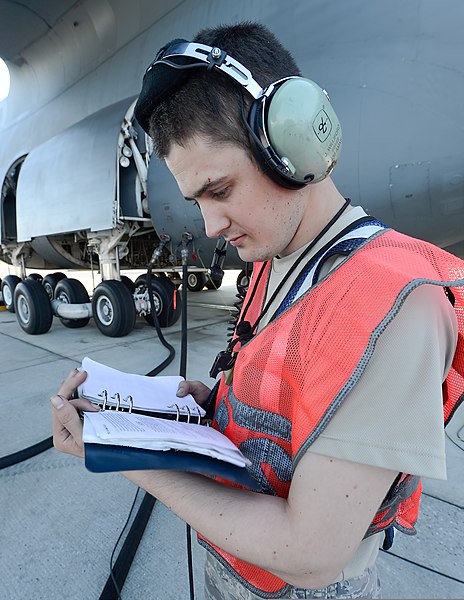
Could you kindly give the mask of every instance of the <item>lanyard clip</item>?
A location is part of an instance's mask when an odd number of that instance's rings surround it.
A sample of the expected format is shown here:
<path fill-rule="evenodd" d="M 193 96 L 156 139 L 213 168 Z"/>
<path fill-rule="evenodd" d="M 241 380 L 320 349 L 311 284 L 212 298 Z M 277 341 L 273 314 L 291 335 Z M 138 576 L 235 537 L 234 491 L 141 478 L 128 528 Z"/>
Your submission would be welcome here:
<path fill-rule="evenodd" d="M 216 378 L 220 371 L 225 371 L 230 370 L 234 366 L 236 358 L 235 353 L 234 355 L 229 351 L 220 351 L 216 357 L 211 368 L 209 374 L 211 378 Z"/>

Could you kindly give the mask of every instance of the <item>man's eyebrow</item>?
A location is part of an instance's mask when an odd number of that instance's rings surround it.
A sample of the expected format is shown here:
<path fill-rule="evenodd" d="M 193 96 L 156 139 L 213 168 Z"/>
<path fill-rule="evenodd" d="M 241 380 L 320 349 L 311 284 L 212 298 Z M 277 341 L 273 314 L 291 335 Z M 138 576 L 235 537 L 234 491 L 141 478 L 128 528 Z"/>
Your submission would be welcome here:
<path fill-rule="evenodd" d="M 214 180 L 208 179 L 195 193 L 188 197 L 185 197 L 186 200 L 192 200 L 200 197 L 212 188 L 223 183 L 227 178 L 225 175 Z"/>

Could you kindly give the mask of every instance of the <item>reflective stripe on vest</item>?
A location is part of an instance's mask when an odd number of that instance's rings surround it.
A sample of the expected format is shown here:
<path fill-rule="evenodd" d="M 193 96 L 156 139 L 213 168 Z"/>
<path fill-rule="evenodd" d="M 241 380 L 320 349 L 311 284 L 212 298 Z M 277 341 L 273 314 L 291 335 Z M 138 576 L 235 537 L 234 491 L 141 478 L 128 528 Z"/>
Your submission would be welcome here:
<path fill-rule="evenodd" d="M 372 237 L 320 282 L 310 288 L 280 315 L 240 349 L 234 369 L 233 385 L 229 388 L 222 379 L 219 389 L 214 426 L 224 432 L 252 462 L 251 473 L 261 485 L 262 492 L 287 498 L 293 473 L 301 457 L 324 429 L 336 411 L 360 379 L 374 351 L 377 340 L 395 316 L 410 293 L 420 285 L 431 284 L 453 289 L 459 331 L 458 343 L 453 362 L 444 386 L 443 398 L 445 423 L 464 397 L 464 261 L 430 244 L 388 230 Z M 388 494 L 365 535 L 371 535 L 393 525 L 402 531 L 413 533 L 418 511 L 421 489 L 419 478 L 404 474 Z M 237 559 L 202 539 L 203 544 L 249 589 L 262 598 L 282 596 L 289 585 L 265 570 Z M 264 303 L 266 280 L 263 276 L 256 291 L 254 301 L 248 310 L 247 319 L 254 323 Z M 248 295 L 255 285 L 252 279 Z"/>

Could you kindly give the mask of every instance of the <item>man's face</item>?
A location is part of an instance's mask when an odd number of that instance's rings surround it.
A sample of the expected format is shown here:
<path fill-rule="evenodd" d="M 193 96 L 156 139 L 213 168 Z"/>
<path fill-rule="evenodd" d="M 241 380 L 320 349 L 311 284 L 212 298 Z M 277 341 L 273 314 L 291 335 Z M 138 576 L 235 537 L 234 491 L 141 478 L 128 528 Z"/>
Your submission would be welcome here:
<path fill-rule="evenodd" d="M 306 205 L 304 198 L 299 192 L 290 191 L 275 184 L 257 168 L 243 149 L 235 145 L 209 142 L 202 138 L 196 137 L 186 146 L 173 145 L 165 161 L 176 179 L 182 194 L 188 200 L 197 202 L 202 213 L 208 238 L 222 236 L 232 245 L 236 247 L 239 255 L 244 261 L 261 261 L 270 259 L 277 255 L 283 256 L 297 249 L 309 240 L 299 241 L 298 230 Z"/>

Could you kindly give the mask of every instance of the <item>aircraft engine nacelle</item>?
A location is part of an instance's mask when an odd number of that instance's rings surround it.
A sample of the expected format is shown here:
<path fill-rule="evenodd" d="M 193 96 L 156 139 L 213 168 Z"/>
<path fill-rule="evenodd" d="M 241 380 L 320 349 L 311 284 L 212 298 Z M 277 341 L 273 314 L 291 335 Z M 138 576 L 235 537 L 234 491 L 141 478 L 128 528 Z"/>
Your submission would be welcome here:
<path fill-rule="evenodd" d="M 3 181 L 2 196 L 1 258 L 19 267 L 84 269 L 100 265 L 103 280 L 118 278 L 120 268 L 144 268 L 155 257 L 155 266 L 160 270 L 179 270 L 182 260 L 182 251 L 187 252 L 189 266 L 206 271 L 210 266 L 215 255 L 216 241 L 206 238 L 202 217 L 197 208 L 185 201 L 164 162 L 149 156 L 145 143 L 145 135 L 133 117 L 134 98 L 129 98 L 102 109 L 48 140 L 14 163 Z M 239 269 L 243 264 L 232 247 L 226 264 Z M 218 264 L 223 265 L 225 241 L 221 243 Z"/>

